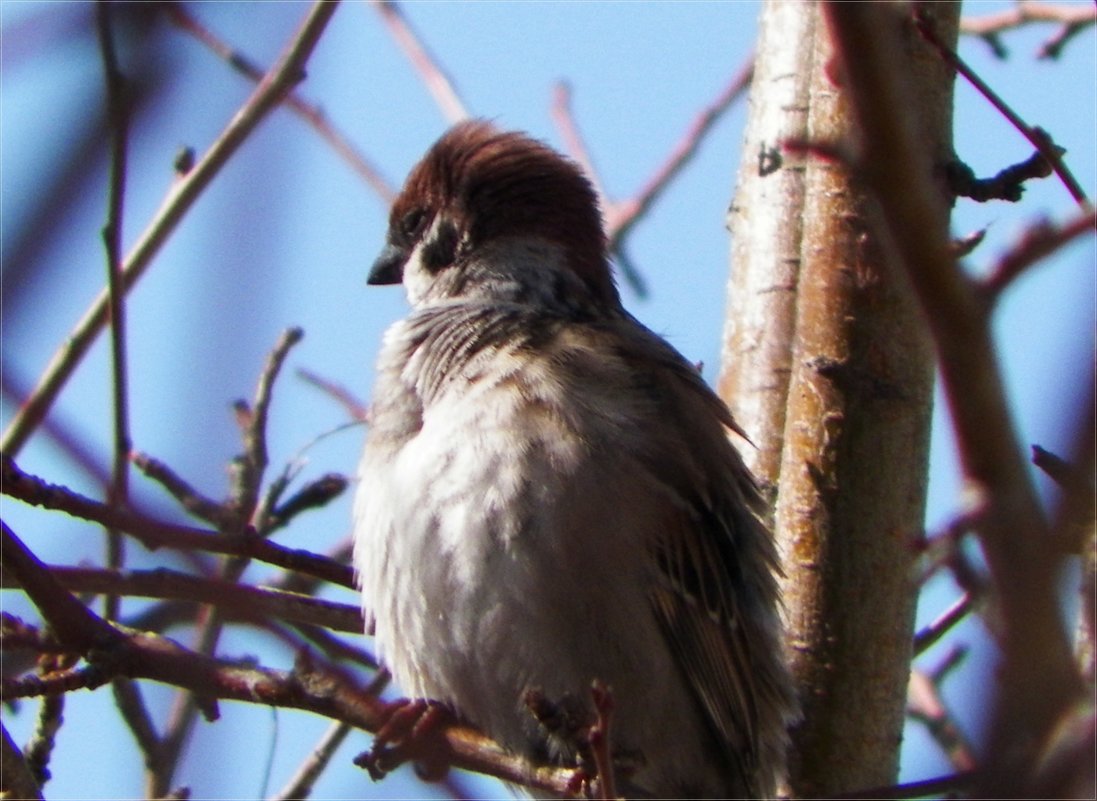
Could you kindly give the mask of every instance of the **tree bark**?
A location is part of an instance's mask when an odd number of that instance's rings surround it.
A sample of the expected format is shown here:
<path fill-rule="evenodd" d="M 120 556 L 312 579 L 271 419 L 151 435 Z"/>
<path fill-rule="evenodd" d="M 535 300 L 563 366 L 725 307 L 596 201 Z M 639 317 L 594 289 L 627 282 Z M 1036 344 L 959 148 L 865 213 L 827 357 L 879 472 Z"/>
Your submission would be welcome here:
<path fill-rule="evenodd" d="M 871 199 L 854 172 L 859 139 L 820 5 L 786 0 L 764 3 L 747 135 L 731 217 L 733 262 L 720 389 L 757 447 L 750 462 L 774 499 L 774 525 L 786 573 L 783 583 L 791 664 L 800 690 L 804 718 L 792 733 L 789 785 L 794 796 L 820 796 L 893 782 L 897 773 L 917 592 L 913 569 L 923 529 L 933 382 L 932 347 L 915 299 L 891 253 Z M 900 30 L 922 127 L 921 139 L 935 167 L 951 159 L 952 74 L 917 35 L 898 4 L 889 19 Z M 929 5 L 944 41 L 955 42 L 960 3 Z M 934 222 L 947 234 L 947 214 Z M 820 156 L 823 148 L 844 158 Z"/>

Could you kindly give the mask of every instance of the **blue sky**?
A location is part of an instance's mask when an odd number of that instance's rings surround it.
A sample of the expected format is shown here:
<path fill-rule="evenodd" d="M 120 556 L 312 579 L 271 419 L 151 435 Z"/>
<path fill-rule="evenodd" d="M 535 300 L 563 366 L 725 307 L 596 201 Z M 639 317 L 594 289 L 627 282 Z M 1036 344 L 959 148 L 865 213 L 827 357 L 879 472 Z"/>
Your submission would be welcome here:
<path fill-rule="evenodd" d="M 269 119 L 210 187 L 174 235 L 129 300 L 134 447 L 166 460 L 203 491 L 217 498 L 225 493 L 225 465 L 239 447 L 229 403 L 251 393 L 263 358 L 283 328 L 299 324 L 307 332 L 277 390 L 270 428 L 272 465 L 278 466 L 346 418 L 339 407 L 292 375 L 305 367 L 368 397 L 380 334 L 405 308 L 399 288 L 366 288 L 365 274 L 384 237 L 384 205 L 299 119 L 282 110 Z M 717 95 L 751 51 L 759 5 L 752 2 L 422 2 L 405 5 L 407 16 L 453 77 L 470 111 L 561 145 L 549 114 L 553 84 L 566 78 L 573 87 L 575 114 L 609 194 L 627 198 L 656 170 L 700 108 Z M 105 213 L 105 145 L 97 151 L 93 182 L 75 198 L 60 235 L 37 249 L 34 264 L 13 265 L 13 241 L 52 171 L 103 96 L 95 40 L 83 31 L 94 10 L 90 3 L 25 3 L 2 0 L 0 97 L 0 194 L 4 277 L 21 266 L 34 278 L 18 305 L 6 306 L 2 322 L 4 370 L 31 383 L 103 283 L 104 263 L 99 233 Z M 698 155 L 632 235 L 627 249 L 651 286 L 648 300 L 625 291 L 626 306 L 714 377 L 718 359 L 729 248 L 723 217 L 732 189 L 746 107 L 740 102 L 718 123 Z M 1091 237 L 1027 274 L 1009 291 L 994 320 L 1021 439 L 1063 452 L 1094 346 L 1095 251 Z M 315 54 L 301 90 L 396 184 L 447 124 L 372 8 L 348 2 L 338 10 Z M 167 88 L 133 132 L 124 235 L 131 244 L 153 215 L 172 179 L 172 159 L 183 144 L 205 150 L 252 88 L 201 46 L 174 31 L 160 30 L 162 48 L 138 64 L 123 58 L 123 69 L 165 82 Z M 1081 33 L 1057 64 L 1031 57 L 1050 30 L 1039 27 L 1009 33 L 1011 61 L 994 61 L 981 41 L 965 41 L 962 51 L 1023 117 L 1050 130 L 1088 193 L 1097 191 L 1094 32 Z M 201 727 L 180 779 L 205 798 L 231 774 L 232 797 L 257 797 L 269 744 L 278 738 L 271 789 L 279 787 L 323 729 L 324 723 L 262 709 L 226 704 L 222 723 Z M 131 738 L 115 721 L 108 692 L 71 697 L 48 791 L 50 798 L 139 797 L 136 761 L 119 769 L 115 749 Z M 1064 188 L 1052 179 L 1031 184 L 1021 205 L 958 203 L 953 223 L 957 235 L 988 226 L 987 241 L 970 260 L 974 270 L 990 263 L 1037 217 L 1065 220 L 1074 207 Z M 261 64 L 271 64 L 307 8 L 302 2 L 192 5 L 193 14 Z M 956 150 L 982 176 L 1029 156 L 1029 145 L 977 95 L 958 86 Z M 110 438 L 109 358 L 104 338 L 68 386 L 54 413 L 107 462 Z M 48 561 L 100 560 L 98 531 L 4 501 L 4 517 Z M 353 734 L 316 797 L 421 797 L 422 787 L 395 778 L 375 787 L 345 762 L 369 740 Z M 962 502 L 947 424 L 937 416 L 927 526 L 947 521 Z M 100 486 L 44 437 L 21 454 L 22 467 L 96 496 Z M 300 521 L 285 534 L 285 543 L 321 551 L 349 533 L 349 504 L 342 502 Z M 353 430 L 327 438 L 309 450 L 304 476 L 353 472 L 363 433 Z M 922 778 L 948 769 L 914 726 L 904 758 L 904 779 Z M 291 659 L 251 633 L 227 637 L 222 652 L 272 654 L 273 664 Z M 937 582 L 919 617 L 933 618 L 954 596 L 948 582 Z M 4 719 L 21 742 L 33 726 L 33 703 Z M 175 513 L 157 490 L 135 477 L 137 495 L 165 516 Z M 987 660 L 976 657 L 954 686 L 977 683 Z M 969 14 L 1003 8 L 1005 3 L 968 3 Z M 4 592 L 4 609 L 20 613 L 22 599 Z M 979 624 L 971 623 L 964 635 L 982 643 Z M 153 565 L 161 558 L 137 555 L 135 564 Z M 150 687 L 152 698 L 165 702 L 168 692 Z"/>

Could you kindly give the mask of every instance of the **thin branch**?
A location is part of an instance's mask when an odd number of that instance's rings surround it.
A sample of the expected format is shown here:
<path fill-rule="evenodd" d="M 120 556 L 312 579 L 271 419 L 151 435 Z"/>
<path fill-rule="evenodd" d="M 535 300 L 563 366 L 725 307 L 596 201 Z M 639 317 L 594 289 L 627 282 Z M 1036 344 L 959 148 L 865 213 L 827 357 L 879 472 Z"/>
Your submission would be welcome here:
<path fill-rule="evenodd" d="M 453 82 L 444 69 L 411 26 L 397 3 L 386 0 L 371 0 L 371 4 L 379 13 L 383 21 L 398 44 L 402 48 L 421 78 L 448 122 L 454 124 L 468 118 L 470 116 Z"/>
<path fill-rule="evenodd" d="M 1005 58 L 1008 54 L 1000 39 L 1001 33 L 1035 22 L 1051 22 L 1060 24 L 1058 31 L 1042 45 L 1036 58 L 1057 58 L 1068 40 L 1085 28 L 1097 22 L 1097 7 L 1091 4 L 1066 5 L 1021 0 L 1009 8 L 1001 11 L 974 17 L 966 17 L 961 20 L 961 32 L 983 38 L 998 58 Z"/>
<path fill-rule="evenodd" d="M 1027 180 L 1050 177 L 1054 170 L 1053 165 L 1037 150 L 1028 158 L 1023 161 L 1006 167 L 990 178 L 977 178 L 972 167 L 958 160 L 949 163 L 946 167 L 946 175 L 950 188 L 956 196 L 969 198 L 978 202 L 986 202 L 990 200 L 1021 201 Z M 1062 147 L 1055 147 L 1056 152 L 1061 156 L 1066 152 Z"/>
<path fill-rule="evenodd" d="M 274 383 L 291 348 L 302 339 L 304 332 L 299 328 L 291 328 L 284 331 L 268 358 L 259 380 L 250 418 L 244 433 L 244 453 L 240 462 L 240 469 L 236 473 L 231 502 L 240 516 L 240 523 L 250 520 L 254 525 L 259 525 L 253 518 L 256 512 L 262 478 L 268 464 L 266 441 L 266 429 Z"/>
<path fill-rule="evenodd" d="M 138 452 L 132 455 L 133 462 L 143 474 L 163 486 L 186 511 L 219 528 L 228 528 L 227 514 L 223 505 L 205 496 L 180 476 L 167 464 L 146 454 Z"/>
<path fill-rule="evenodd" d="M 352 729 L 347 723 L 336 722 L 331 724 L 313 750 L 280 792 L 273 796 L 272 801 L 295 801 L 310 797 L 315 782 L 323 771 L 329 764 L 335 753 Z"/>
<path fill-rule="evenodd" d="M 387 206 L 395 198 L 395 192 L 376 167 L 329 121 L 321 108 L 303 97 L 300 92 L 293 91 L 286 98 L 284 102 L 293 112 L 306 121 L 365 182 L 370 186 Z M 262 80 L 265 71 L 239 50 L 229 45 L 201 23 L 183 3 L 168 3 L 163 5 L 163 10 L 171 21 L 182 30 L 191 35 L 215 54 L 244 76 L 256 83 Z"/>
<path fill-rule="evenodd" d="M 103 676 L 94 668 L 82 663 L 80 666 L 54 671 L 44 675 L 28 674 L 12 678 L 6 678 L 0 681 L 0 697 L 6 702 L 23 698 L 41 697 L 46 698 L 58 698 L 69 692 L 82 689 L 94 689 L 103 685 Z"/>
<path fill-rule="evenodd" d="M 552 114 L 570 155 L 580 164 L 596 189 L 605 218 L 609 250 L 615 254 L 622 275 L 638 295 L 645 296 L 647 291 L 643 277 L 632 263 L 624 249 L 624 240 L 629 231 L 646 213 L 696 153 L 702 140 L 733 102 L 749 88 L 753 74 L 754 59 L 751 55 L 714 100 L 699 112 L 665 161 L 633 197 L 622 201 L 613 200 L 606 192 L 572 112 L 570 86 L 563 82 L 558 83 L 554 91 Z"/>
<path fill-rule="evenodd" d="M 925 725 L 926 729 L 948 758 L 955 769 L 962 772 L 974 770 L 977 765 L 972 749 L 940 695 L 939 680 L 915 668 L 911 673 L 908 695 L 908 715 Z"/>
<path fill-rule="evenodd" d="M 5 612 L 0 612 L 0 646 L 4 649 L 6 657 L 12 650 L 28 649 L 40 654 L 51 653 L 62 653 L 65 649 L 60 644 L 55 637 L 33 625 L 27 623 L 15 616 Z M 19 672 L 11 669 L 5 664 L 5 672 L 11 673 Z"/>
<path fill-rule="evenodd" d="M 41 791 L 26 763 L 21 750 L 15 744 L 5 726 L 0 723 L 0 774 L 3 778 L 3 789 L 7 797 L 15 799 L 24 799 L 28 801 L 42 801 Z"/>
<path fill-rule="evenodd" d="M 1059 151 L 1049 134 L 1038 127 L 1029 126 L 959 55 L 940 40 L 935 31 L 931 20 L 925 14 L 917 17 L 918 29 L 924 39 L 932 45 L 946 62 L 954 68 L 1014 126 L 1053 167 L 1056 174 L 1078 204 L 1084 206 L 1088 204 L 1088 200 L 1083 189 L 1063 161 Z"/>
<path fill-rule="evenodd" d="M 328 558 L 300 550 L 290 549 L 261 538 L 224 536 L 214 531 L 161 522 L 132 512 L 114 509 L 74 492 L 63 486 L 51 484 L 36 476 L 24 472 L 13 462 L 5 457 L 0 460 L 0 492 L 29 504 L 65 512 L 70 515 L 129 533 L 149 548 L 168 547 L 185 551 L 196 550 L 229 555 L 243 556 L 277 566 L 290 571 L 304 573 L 341 586 L 355 588 L 353 569 Z"/>
<path fill-rule="evenodd" d="M 601 180 L 599 171 L 595 168 L 590 151 L 576 121 L 572 106 L 573 92 L 569 82 L 561 80 L 556 83 L 553 89 L 553 98 L 551 106 L 551 115 L 564 142 L 566 153 L 579 164 L 595 189 L 607 219 L 611 213 L 610 209 L 614 204 L 606 192 Z"/>
<path fill-rule="evenodd" d="M 213 659 L 187 649 L 168 639 L 150 634 L 112 629 L 122 639 L 93 652 L 87 668 L 92 672 L 81 679 L 89 687 L 93 678 L 101 683 L 121 674 L 136 679 L 148 679 L 186 689 L 201 698 L 229 700 L 303 710 L 368 731 L 377 731 L 386 720 L 389 706 L 333 668 L 316 666 L 306 658 L 299 659 L 293 671 L 281 671 L 240 662 Z M 445 725 L 429 742 L 431 753 L 409 752 L 411 759 L 429 758 L 432 763 L 449 765 L 562 796 L 572 781 L 573 769 L 535 765 L 507 751 L 471 728 L 454 723 Z M 108 624 L 84 609 L 102 625 Z M 374 682 L 374 687 L 384 687 L 384 682 Z"/>
<path fill-rule="evenodd" d="M 369 423 L 369 407 L 346 388 L 333 382 L 306 368 L 299 368 L 296 372 L 299 378 L 316 387 L 329 396 L 344 408 L 354 421 Z"/>
<path fill-rule="evenodd" d="M 341 474 L 330 473 L 310 482 L 284 502 L 275 506 L 271 511 L 265 530 L 270 533 L 286 526 L 299 514 L 310 509 L 321 508 L 343 493 L 349 485 L 347 478 Z"/>
<path fill-rule="evenodd" d="M 914 656 L 922 654 L 939 641 L 953 628 L 966 617 L 973 607 L 973 595 L 969 592 L 965 592 L 950 607 L 931 623 L 915 635 L 913 650 Z"/>
<path fill-rule="evenodd" d="M 232 155 L 304 75 L 304 67 L 327 23 L 338 6 L 338 0 L 316 0 L 299 29 L 278 60 L 215 142 L 190 171 L 173 184 L 153 219 L 123 261 L 123 283 L 127 291 L 133 287 L 186 213 Z M 0 451 L 14 458 L 40 424 L 68 380 L 107 322 L 109 314 L 108 294 L 104 289 L 98 296 L 52 358 L 27 401 L 17 412 L 0 439 Z"/>
<path fill-rule="evenodd" d="M 596 719 L 587 736 L 598 776 L 598 797 L 604 801 L 612 801 L 617 798 L 616 780 L 612 756 L 612 721 L 615 707 L 611 689 L 600 682 L 596 681 L 591 688 L 593 702 L 596 713 Z"/>
<path fill-rule="evenodd" d="M 54 747 L 57 734 L 63 721 L 64 697 L 58 694 L 45 697 L 40 705 L 34 734 L 23 751 L 28 765 L 40 789 L 46 784 L 50 777 L 49 763 Z M 54 672 L 67 670 L 74 660 L 68 656 L 47 655 L 39 659 L 42 675 L 48 675 Z"/>
<path fill-rule="evenodd" d="M 260 490 L 268 463 L 266 431 L 274 384 L 290 350 L 304 336 L 300 327 L 285 330 L 270 354 L 260 375 L 253 405 L 237 402 L 237 414 L 242 426 L 244 452 L 232 462 L 230 500 L 224 505 L 229 523 L 225 533 L 245 539 L 265 539 L 270 510 L 289 480 L 288 473 L 273 482 L 260 503 Z M 182 692 L 176 695 L 147 789 L 151 797 L 159 797 L 168 791 L 188 739 L 204 701 L 194 693 Z M 217 605 L 205 604 L 195 618 L 194 651 L 204 656 L 213 656 L 224 629 L 225 617 Z M 224 561 L 219 572 L 223 585 L 232 586 L 238 582 L 250 561 L 247 556 L 232 556 Z"/>
<path fill-rule="evenodd" d="M 616 215 L 606 221 L 611 244 L 619 242 L 662 194 L 672 180 L 695 155 L 701 142 L 709 131 L 733 103 L 749 89 L 753 75 L 754 56 L 750 55 L 738 71 L 715 99 L 698 113 L 668 157 L 632 199 L 616 204 Z"/>
<path fill-rule="evenodd" d="M 7 524 L 0 520 L 0 555 L 5 573 L 11 576 L 20 584 L 27 596 L 38 609 L 46 622 L 60 640 L 82 653 L 120 640 L 121 636 L 116 629 L 93 613 L 60 584 L 45 565 L 29 550 Z"/>
<path fill-rule="evenodd" d="M 111 132 L 111 158 L 107 220 L 102 232 L 107 257 L 108 291 L 114 398 L 114 456 L 109 503 L 124 507 L 128 502 L 130 436 L 126 342 L 125 292 L 122 271 L 122 245 L 129 120 L 126 79 L 119 68 L 111 26 L 111 0 L 98 0 L 96 5 L 98 34 L 105 77 L 108 116 Z M 124 560 L 122 539 L 117 533 L 108 531 L 108 566 L 120 568 Z M 117 597 L 108 596 L 105 600 L 108 619 L 116 617 L 119 603 Z"/>
<path fill-rule="evenodd" d="M 57 566 L 49 566 L 49 570 L 61 585 L 73 592 L 88 593 L 109 593 L 128 596 L 183 600 L 227 607 L 238 617 L 254 619 L 273 617 L 297 623 L 311 624 L 332 630 L 360 634 L 364 628 L 361 611 L 358 605 L 343 604 L 266 587 L 248 586 L 226 581 L 193 576 L 164 568 L 124 571 L 109 569 Z"/>
<path fill-rule="evenodd" d="M 124 677 L 117 677 L 110 683 L 116 705 L 143 756 L 146 770 L 150 771 L 154 768 L 156 755 L 163 744 L 144 699 L 139 685 L 131 679 Z"/>
<path fill-rule="evenodd" d="M 292 643 L 296 650 L 313 646 L 320 651 L 332 662 L 348 662 L 380 672 L 385 672 L 376 659 L 367 649 L 353 645 L 333 635 L 325 629 L 314 625 L 297 623 L 292 626 L 296 633 L 277 626 L 270 627 L 272 631 L 288 643 Z M 353 634 L 360 635 L 354 639 L 359 640 L 363 632 L 361 628 Z"/>
<path fill-rule="evenodd" d="M 1000 258 L 980 286 L 989 303 L 993 303 L 1012 282 L 1028 268 L 1088 231 L 1097 231 L 1097 210 L 1086 208 L 1073 219 L 1061 226 L 1055 226 L 1042 222 L 1030 226 L 1023 232 L 1019 242 Z"/>

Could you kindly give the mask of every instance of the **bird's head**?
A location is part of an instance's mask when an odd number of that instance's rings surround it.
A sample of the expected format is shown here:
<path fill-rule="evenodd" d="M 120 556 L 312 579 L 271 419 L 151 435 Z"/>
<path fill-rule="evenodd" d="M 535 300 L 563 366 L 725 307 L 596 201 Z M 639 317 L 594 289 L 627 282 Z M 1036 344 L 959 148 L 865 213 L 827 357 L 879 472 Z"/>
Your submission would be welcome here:
<path fill-rule="evenodd" d="M 460 299 L 526 300 L 553 297 L 582 305 L 613 306 L 620 304 L 606 257 L 606 240 L 594 189 L 577 166 L 554 150 L 524 134 L 500 131 L 485 121 L 465 121 L 448 130 L 412 170 L 391 209 L 386 245 L 369 274 L 369 284 L 403 283 L 413 306 Z"/>

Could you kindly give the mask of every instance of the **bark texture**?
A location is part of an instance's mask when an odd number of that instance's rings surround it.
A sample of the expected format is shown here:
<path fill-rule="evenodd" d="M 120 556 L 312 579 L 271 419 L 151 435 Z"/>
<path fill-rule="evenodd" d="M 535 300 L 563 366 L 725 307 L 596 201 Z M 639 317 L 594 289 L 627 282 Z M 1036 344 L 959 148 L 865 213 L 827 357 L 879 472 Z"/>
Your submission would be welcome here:
<path fill-rule="evenodd" d="M 800 688 L 804 717 L 793 733 L 789 783 L 793 796 L 820 796 L 893 782 L 897 773 L 917 592 L 913 567 L 922 535 L 933 383 L 933 355 L 929 336 L 915 299 L 884 238 L 872 200 L 852 169 L 860 144 L 843 84 L 843 73 L 818 4 L 777 0 L 764 4 L 747 136 L 730 220 L 733 262 L 720 389 L 757 447 L 752 464 L 774 498 L 774 523 L 784 561 L 790 659 Z M 919 109 L 921 139 L 933 165 L 942 167 L 951 156 L 952 74 L 918 36 L 898 3 L 888 19 L 899 30 L 912 82 L 911 104 Z M 942 36 L 955 41 L 959 3 L 932 4 Z M 821 146 L 841 159 L 785 146 L 791 141 Z M 947 231 L 946 214 L 934 223 Z"/>

